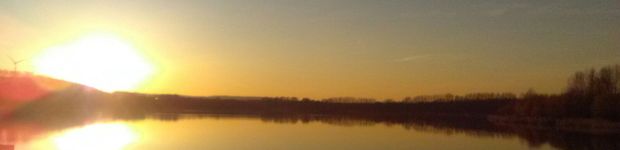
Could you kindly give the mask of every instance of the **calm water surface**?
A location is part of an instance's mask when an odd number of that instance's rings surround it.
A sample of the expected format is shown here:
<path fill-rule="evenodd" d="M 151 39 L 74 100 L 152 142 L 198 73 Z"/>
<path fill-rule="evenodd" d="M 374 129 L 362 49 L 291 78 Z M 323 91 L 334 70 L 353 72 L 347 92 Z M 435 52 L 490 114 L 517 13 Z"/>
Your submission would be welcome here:
<path fill-rule="evenodd" d="M 311 150 L 322 149 L 345 150 L 371 150 L 384 149 L 388 150 L 433 149 L 496 149 L 513 150 L 522 149 L 555 149 L 548 144 L 542 144 L 532 147 L 520 138 L 513 136 L 503 136 L 491 134 L 476 134 L 476 132 L 463 132 L 456 130 L 438 130 L 431 127 L 420 126 L 412 128 L 406 128 L 400 125 L 366 122 L 347 122 L 333 123 L 317 121 L 300 122 L 292 121 L 268 121 L 259 118 L 245 117 L 180 117 L 182 118 L 168 119 L 154 118 L 129 121 L 96 121 L 88 124 L 47 131 L 33 131 L 34 128 L 17 127 L 9 129 L 5 128 L 1 132 L 2 143 L 5 147 L 13 145 L 14 149 L 21 150 L 41 149 L 78 150 L 88 149 L 95 150 L 122 150 L 163 150 L 176 149 L 191 150 L 196 149 L 239 150 Z"/>

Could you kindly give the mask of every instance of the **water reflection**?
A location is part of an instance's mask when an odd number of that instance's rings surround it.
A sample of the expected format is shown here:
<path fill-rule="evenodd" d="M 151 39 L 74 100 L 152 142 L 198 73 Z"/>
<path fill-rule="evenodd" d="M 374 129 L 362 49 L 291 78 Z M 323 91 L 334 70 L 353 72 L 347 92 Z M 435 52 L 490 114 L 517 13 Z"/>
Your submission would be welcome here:
<path fill-rule="evenodd" d="M 620 135 L 614 134 L 588 134 L 543 130 L 531 128 L 498 126 L 488 122 L 486 118 L 438 116 L 423 116 L 403 118 L 402 117 L 368 116 L 361 117 L 349 116 L 299 115 L 273 115 L 266 114 L 244 115 L 212 115 L 146 114 L 101 114 L 96 117 L 74 118 L 69 119 L 53 118 L 51 122 L 32 120 L 11 121 L 0 123 L 0 149 L 30 149 L 21 147 L 19 145 L 42 139 L 51 141 L 45 148 L 53 147 L 60 150 L 95 149 L 118 150 L 126 148 L 136 143 L 143 143 L 142 146 L 164 144 L 162 139 L 170 138 L 171 133 L 150 133 L 154 132 L 160 132 L 160 129 L 181 130 L 177 133 L 196 134 L 200 132 L 208 132 L 219 138 L 209 138 L 213 141 L 226 136 L 226 132 L 215 131 L 224 128 L 235 131 L 237 127 L 219 127 L 211 125 L 195 125 L 187 122 L 208 120 L 212 122 L 227 122 L 231 120 L 250 120 L 259 121 L 263 124 L 278 124 L 303 128 L 315 128 L 311 125 L 320 124 L 338 127 L 353 128 L 362 127 L 355 132 L 363 132 L 367 130 L 371 130 L 397 127 L 411 132 L 428 134 L 447 138 L 454 135 L 462 135 L 470 139 L 482 139 L 491 144 L 502 139 L 517 140 L 523 145 L 532 148 L 543 148 L 548 145 L 558 149 L 620 149 Z M 261 137 L 277 133 L 271 133 L 266 130 L 262 132 L 254 131 L 240 134 L 263 134 L 251 136 Z M 188 137 L 174 137 L 178 140 L 194 141 L 204 137 L 194 137 L 183 139 Z M 385 136 L 391 139 L 390 135 L 367 135 L 371 136 Z M 167 124 L 167 126 L 155 129 L 155 126 L 164 126 L 160 124 Z M 137 132 L 146 128 L 152 129 L 139 132 Z M 318 136 L 336 136 L 334 135 L 314 135 Z M 288 135 L 291 136 L 308 136 L 304 135 Z M 488 148 L 490 145 L 480 145 Z M 189 127 L 183 127 L 182 123 Z M 180 147 L 187 144 L 179 144 Z M 392 139 L 396 141 L 403 139 Z M 382 133 L 382 130 L 375 133 Z M 177 126 L 182 127 L 172 129 Z M 229 142 L 220 140 L 219 142 Z"/>
<path fill-rule="evenodd" d="M 271 114 L 253 115 L 184 115 L 166 114 L 164 115 L 151 115 L 146 118 L 160 119 L 168 121 L 175 121 L 187 119 L 213 118 L 218 119 L 237 119 L 241 118 L 250 119 L 259 119 L 264 122 L 268 123 L 287 124 L 302 124 L 319 123 L 337 126 L 350 127 L 396 126 L 408 130 L 441 135 L 455 135 L 460 134 L 475 138 L 498 139 L 518 139 L 529 147 L 539 149 L 543 148 L 548 145 L 558 149 L 574 150 L 593 149 L 620 149 L 620 135 L 612 133 L 606 134 L 590 134 L 522 127 L 497 126 L 490 122 L 485 118 L 474 117 L 436 116 L 422 116 L 405 118 L 399 117 L 372 116 L 358 117 L 346 116 L 312 115 L 275 115 Z"/>
<path fill-rule="evenodd" d="M 121 150 L 125 147 L 133 142 L 138 138 L 138 134 L 128 126 L 122 123 L 98 123 L 94 124 L 65 131 L 57 135 L 52 138 L 54 142 L 55 147 L 59 150 L 84 150 L 88 149 L 93 150 Z"/>

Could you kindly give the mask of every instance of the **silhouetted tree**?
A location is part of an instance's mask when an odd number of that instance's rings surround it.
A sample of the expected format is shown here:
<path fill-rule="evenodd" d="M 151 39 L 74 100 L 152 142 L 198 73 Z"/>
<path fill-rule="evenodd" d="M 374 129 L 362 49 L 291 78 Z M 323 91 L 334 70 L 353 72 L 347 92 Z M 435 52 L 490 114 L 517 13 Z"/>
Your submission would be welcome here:
<path fill-rule="evenodd" d="M 528 91 L 515 105 L 513 109 L 515 115 L 519 116 L 538 117 L 554 118 L 558 117 L 563 118 L 597 118 L 615 120 L 620 119 L 617 109 L 620 108 L 620 65 L 602 67 L 599 70 L 593 69 L 577 72 L 570 78 L 565 92 L 560 95 L 543 95 L 537 94 L 533 91 Z"/>

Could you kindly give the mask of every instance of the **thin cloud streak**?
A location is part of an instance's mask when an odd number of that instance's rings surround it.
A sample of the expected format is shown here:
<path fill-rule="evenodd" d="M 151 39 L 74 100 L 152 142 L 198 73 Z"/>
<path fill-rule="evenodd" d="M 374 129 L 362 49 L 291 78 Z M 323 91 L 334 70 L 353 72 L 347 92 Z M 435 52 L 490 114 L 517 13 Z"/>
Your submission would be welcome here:
<path fill-rule="evenodd" d="M 421 55 L 412 55 L 396 59 L 393 61 L 400 62 L 408 62 L 422 59 L 431 57 L 433 55 L 428 54 L 425 54 Z"/>

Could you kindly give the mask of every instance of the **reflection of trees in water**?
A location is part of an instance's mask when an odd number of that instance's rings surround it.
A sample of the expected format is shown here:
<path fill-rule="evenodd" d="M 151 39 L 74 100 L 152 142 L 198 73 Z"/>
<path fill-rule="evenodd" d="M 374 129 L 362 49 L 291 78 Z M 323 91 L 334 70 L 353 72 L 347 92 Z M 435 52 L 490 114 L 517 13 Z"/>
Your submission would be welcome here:
<path fill-rule="evenodd" d="M 265 122 L 284 123 L 288 123 L 295 124 L 300 122 L 306 124 L 312 122 L 319 122 L 328 124 L 332 125 L 345 126 L 371 126 L 379 123 L 371 120 L 356 119 L 340 116 L 336 116 L 314 115 L 294 115 L 290 116 L 284 115 L 259 115 L 260 119 Z"/>
<path fill-rule="evenodd" d="M 469 136 L 484 138 L 518 138 L 526 143 L 533 148 L 538 148 L 546 144 L 553 146 L 554 148 L 570 150 L 595 149 L 620 149 L 620 135 L 612 134 L 601 134 L 597 135 L 549 130 L 539 130 L 524 128 L 501 126 L 495 126 L 484 118 L 456 116 L 423 116 L 403 118 L 401 117 L 371 117 L 349 116 L 309 115 L 249 115 L 266 122 L 291 124 L 317 122 L 333 125 L 344 126 L 371 126 L 380 124 L 388 126 L 400 126 L 408 130 L 449 135 L 456 134 L 463 134 Z M 223 117 L 219 116 L 221 118 L 234 118 L 239 116 L 232 116 L 228 115 Z M 242 116 L 247 118 L 249 116 Z"/>
<path fill-rule="evenodd" d="M 525 142 L 532 147 L 539 147 L 547 143 L 556 148 L 563 149 L 620 149 L 620 135 L 595 135 L 564 132 L 545 130 L 538 130 L 514 127 L 500 126 L 495 126 L 484 118 L 477 117 L 457 116 L 431 116 L 402 117 L 376 116 L 316 115 L 249 114 L 220 115 L 216 114 L 201 114 L 183 115 L 171 113 L 166 113 L 148 114 L 135 112 L 131 113 L 124 112 L 122 113 L 106 112 L 86 117 L 82 116 L 71 116 L 74 118 L 48 116 L 45 120 L 36 120 L 41 118 L 23 118 L 18 120 L 0 123 L 0 135 L 7 136 L 11 140 L 0 141 L 0 144 L 9 145 L 16 142 L 18 137 L 27 138 L 19 140 L 27 140 L 40 134 L 84 125 L 91 121 L 102 119 L 107 120 L 119 120 L 130 121 L 151 119 L 165 121 L 175 121 L 189 119 L 202 119 L 206 118 L 217 119 L 259 119 L 265 122 L 292 124 L 304 124 L 315 122 L 341 126 L 372 126 L 377 125 L 396 126 L 400 126 L 405 129 L 426 132 L 449 135 L 456 134 L 462 134 L 475 137 L 490 138 L 510 138 L 517 137 Z M 24 124 L 36 125 L 36 128 L 15 128 L 15 126 L 26 125 Z M 55 121 L 47 122 L 51 120 L 57 120 Z"/>
<path fill-rule="evenodd" d="M 0 145 L 4 145 L 5 147 L 9 148 L 13 145 L 20 142 L 26 142 L 39 137 L 45 134 L 69 128 L 85 125 L 86 120 L 78 121 L 74 119 L 69 119 L 65 120 L 57 118 L 56 121 L 46 122 L 42 120 L 31 120 L 33 119 L 25 120 L 4 120 L 0 121 Z M 46 121 L 53 120 L 55 119 L 46 119 Z M 0 148 L 0 150 L 5 150 L 1 148 Z"/>
<path fill-rule="evenodd" d="M 512 135 L 506 132 L 502 132 L 483 118 L 475 117 L 467 117 L 461 116 L 457 117 L 453 116 L 418 116 L 414 117 L 382 116 L 345 116 L 323 115 L 296 115 L 292 116 L 280 115 L 261 115 L 260 119 L 266 122 L 283 123 L 292 123 L 294 124 L 300 122 L 305 123 L 314 122 L 318 122 L 332 125 L 345 126 L 373 126 L 379 124 L 389 126 L 400 126 L 408 130 L 413 130 L 425 132 L 429 132 L 443 134 L 464 134 L 479 137 L 504 137 Z"/>
<path fill-rule="evenodd" d="M 3 145 L 8 147 L 8 146 L 12 145 L 17 142 L 21 141 L 25 141 L 34 137 L 36 137 L 37 134 L 38 136 L 38 131 L 35 129 L 30 129 L 22 127 L 23 128 L 19 128 L 15 126 L 8 126 L 4 124 L 0 126 L 0 146 Z M 0 150 L 4 150 L 2 149 L 0 148 Z"/>
<path fill-rule="evenodd" d="M 315 102 L 275 101 L 237 101 L 190 99 L 168 99 L 160 98 L 154 101 L 152 97 L 124 97 L 120 95 L 86 94 L 78 87 L 72 87 L 62 92 L 45 97 L 41 100 L 29 103 L 13 113 L 13 117 L 8 120 L 1 120 L 0 131 L 9 130 L 13 133 L 25 133 L 32 129 L 15 129 L 3 124 L 12 123 L 18 125 L 28 124 L 38 126 L 35 128 L 43 133 L 70 128 L 83 125 L 100 120 L 140 120 L 153 119 L 165 121 L 177 121 L 183 119 L 200 119 L 206 117 L 218 119 L 235 118 L 259 119 L 266 122 L 294 124 L 315 122 L 343 126 L 368 126 L 379 125 L 400 126 L 406 129 L 443 134 L 464 134 L 470 136 L 492 138 L 518 137 L 530 145 L 535 147 L 548 143 L 555 147 L 563 149 L 619 149 L 620 140 L 617 136 L 576 134 L 543 130 L 529 130 L 511 127 L 496 126 L 488 121 L 486 115 L 499 106 L 504 105 L 510 101 L 475 101 L 440 103 L 406 104 L 379 103 L 349 104 Z M 194 115 L 178 115 L 188 112 L 197 113 Z M 479 110 L 475 113 L 462 113 L 470 110 Z M 199 115 L 201 114 L 230 114 L 228 115 Z"/>
<path fill-rule="evenodd" d="M 570 132 L 565 132 L 550 130 L 529 129 L 527 128 L 511 127 L 505 126 L 504 129 L 513 134 L 514 134 L 529 145 L 533 147 L 539 147 L 547 143 L 556 148 L 563 149 L 576 150 L 591 149 L 603 149 L 607 150 L 616 149 L 620 149 L 620 135 L 616 134 L 589 134 Z"/>

